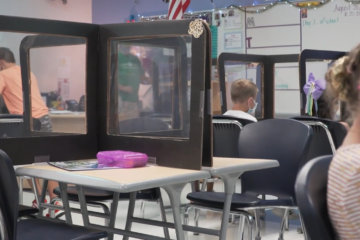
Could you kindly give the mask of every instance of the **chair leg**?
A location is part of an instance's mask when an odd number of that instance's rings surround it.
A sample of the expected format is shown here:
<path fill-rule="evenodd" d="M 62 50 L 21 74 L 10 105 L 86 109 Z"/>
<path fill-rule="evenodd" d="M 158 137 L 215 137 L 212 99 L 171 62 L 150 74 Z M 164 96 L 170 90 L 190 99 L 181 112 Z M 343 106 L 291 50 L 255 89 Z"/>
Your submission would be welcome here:
<path fill-rule="evenodd" d="M 239 224 L 239 238 L 237 239 L 242 240 L 244 239 L 244 235 L 245 221 L 245 217 L 244 215 L 240 215 Z"/>
<path fill-rule="evenodd" d="M 167 222 L 167 220 L 164 206 L 162 197 L 160 194 L 159 202 L 158 200 L 160 208 L 161 218 L 163 222 Z M 168 239 L 170 239 L 169 231 L 168 228 L 164 227 L 163 229 L 165 238 Z"/>
<path fill-rule="evenodd" d="M 307 240 L 309 239 L 307 235 L 306 229 L 304 224 L 303 219 L 300 213 L 299 211 L 299 213 L 300 221 L 302 230 L 304 235 L 304 239 Z"/>
<path fill-rule="evenodd" d="M 145 216 L 145 210 L 146 202 L 144 201 L 141 202 L 140 210 L 141 214 L 141 218 L 144 218 Z"/>
<path fill-rule="evenodd" d="M 195 217 L 194 215 L 195 226 L 198 227 L 200 214 L 200 210 L 199 209 L 195 209 Z M 199 235 L 200 234 L 196 232 L 192 233 L 195 235 Z"/>
<path fill-rule="evenodd" d="M 285 221 L 285 229 L 283 230 L 288 231 L 289 229 L 289 217 L 287 214 Z"/>
<path fill-rule="evenodd" d="M 256 233 L 255 240 L 261 240 L 261 229 L 260 214 L 260 209 L 255 209 L 255 219 Z"/>
<path fill-rule="evenodd" d="M 184 216 L 183 223 L 184 225 L 188 225 L 189 223 L 189 212 L 192 207 L 191 205 L 187 205 L 184 210 Z M 188 235 L 187 231 L 184 231 L 184 240 L 188 240 Z"/>
<path fill-rule="evenodd" d="M 283 216 L 280 228 L 280 231 L 278 240 L 284 240 L 283 236 L 284 236 L 285 223 L 287 218 L 289 209 L 287 207 L 284 212 L 284 216 Z"/>
<path fill-rule="evenodd" d="M 253 238 L 253 229 L 254 221 L 253 217 L 249 214 L 242 214 L 247 222 L 248 224 L 248 240 L 252 240 Z"/>

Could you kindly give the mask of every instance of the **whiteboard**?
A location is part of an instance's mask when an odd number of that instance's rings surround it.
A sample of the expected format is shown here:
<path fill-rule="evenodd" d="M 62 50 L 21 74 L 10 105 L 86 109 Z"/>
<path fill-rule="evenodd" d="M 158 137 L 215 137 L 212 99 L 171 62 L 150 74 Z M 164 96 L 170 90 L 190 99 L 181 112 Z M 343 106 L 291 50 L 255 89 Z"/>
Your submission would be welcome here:
<path fill-rule="evenodd" d="M 350 4 L 342 0 L 334 0 L 315 10 L 308 10 L 307 18 L 302 18 L 302 48 L 305 49 L 328 50 L 341 51 L 348 51 L 360 42 L 360 33 L 359 29 L 360 19 L 360 5 L 354 4 Z"/>
<path fill-rule="evenodd" d="M 306 15 L 302 15 L 299 9 L 288 4 L 284 4 L 280 3 L 268 10 L 262 13 L 257 14 L 242 13 L 242 24 L 241 28 L 225 29 L 220 27 L 218 33 L 218 54 L 225 52 L 231 52 L 264 55 L 293 54 L 300 54 L 302 50 L 307 49 L 337 51 L 349 51 L 360 42 L 360 5 L 350 4 L 342 0 L 334 0 L 316 9 L 308 9 Z M 300 114 L 300 92 L 304 86 L 299 86 L 298 63 L 289 63 L 288 65 L 284 64 L 277 64 L 275 67 L 275 116 L 292 116 Z M 243 32 L 244 45 L 244 49 L 240 51 L 225 50 L 223 46 L 224 36 L 225 32 L 230 32 Z M 307 77 L 311 71 L 317 79 L 323 78 L 328 68 L 328 63 L 324 62 L 309 62 L 306 65 Z M 235 68 L 229 71 L 234 78 L 249 77 L 244 69 L 238 68 L 238 73 L 234 72 Z"/>

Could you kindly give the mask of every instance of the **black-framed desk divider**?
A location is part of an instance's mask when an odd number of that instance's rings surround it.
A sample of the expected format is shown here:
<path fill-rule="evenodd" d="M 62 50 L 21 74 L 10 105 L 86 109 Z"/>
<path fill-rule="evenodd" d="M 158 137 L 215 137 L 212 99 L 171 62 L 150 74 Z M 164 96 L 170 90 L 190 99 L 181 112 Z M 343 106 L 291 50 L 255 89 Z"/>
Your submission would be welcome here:
<path fill-rule="evenodd" d="M 0 138 L 0 148 L 6 152 L 11 158 L 15 165 L 26 164 L 30 164 L 39 159 L 54 161 L 60 161 L 74 159 L 81 159 L 94 158 L 97 152 L 98 147 L 97 140 L 97 119 L 93 116 L 96 116 L 96 88 L 90 86 L 95 86 L 97 81 L 97 68 L 98 26 L 93 24 L 89 24 L 55 21 L 14 17 L 0 16 L 0 32 L 4 33 L 4 37 L 15 33 L 22 34 L 26 37 L 30 35 L 49 36 L 62 36 L 86 39 L 86 57 L 87 55 L 86 68 L 87 73 L 86 80 L 87 87 L 86 94 L 88 98 L 86 116 L 88 129 L 86 134 L 60 135 L 54 132 L 52 136 L 44 137 L 37 137 L 38 133 L 30 131 L 30 119 L 31 114 L 29 107 L 30 100 L 29 89 L 30 82 L 27 77 L 24 66 L 22 66 L 23 82 L 24 120 L 24 124 L 27 128 L 23 137 L 19 138 Z M 14 53 L 21 46 L 11 48 Z M 22 39 L 18 39 L 20 44 Z M 27 42 L 31 46 L 32 42 Z M 26 48 L 28 46 L 22 45 Z"/>
<path fill-rule="evenodd" d="M 223 113 L 230 109 L 232 105 L 230 93 L 231 84 L 230 83 L 238 79 L 253 79 L 259 90 L 257 99 L 258 105 L 254 116 L 259 119 L 273 118 L 273 91 L 269 91 L 269 89 L 274 89 L 273 78 L 269 77 L 267 63 L 267 56 L 263 55 L 240 54 L 232 53 L 221 53 L 218 60 L 219 77 L 222 102 L 221 108 Z M 230 73 L 233 67 L 234 71 L 230 74 Z"/>
<path fill-rule="evenodd" d="M 314 74 L 315 79 L 325 78 L 326 70 L 330 67 L 333 62 L 348 54 L 345 52 L 330 51 L 318 50 L 314 50 L 306 49 L 301 52 L 299 59 L 299 66 L 300 86 L 304 86 L 308 80 L 308 76 L 310 72 Z M 301 115 L 305 115 L 306 98 L 306 94 L 301 90 Z M 340 114 L 340 120 L 346 120 L 346 108 L 345 103 L 341 103 Z M 315 74 L 316 69 L 320 69 L 319 73 Z"/>
<path fill-rule="evenodd" d="M 49 35 L 31 35 L 23 38 L 20 45 L 20 66 L 22 66 L 21 70 L 23 85 L 23 92 L 30 91 L 31 82 L 27 81 L 30 77 L 32 61 L 30 59 L 31 54 L 29 50 L 36 49 L 44 49 L 63 46 L 86 45 L 86 38 L 76 37 L 53 36 Z M 23 136 L 47 136 L 62 135 L 65 133 L 47 132 L 33 131 L 33 119 L 29 110 L 29 114 L 24 114 L 24 123 Z M 32 109 L 31 102 L 29 97 L 24 97 L 24 109 Z M 86 117 L 84 123 L 86 125 Z M 84 60 L 86 61 L 85 55 Z"/>
<path fill-rule="evenodd" d="M 22 138 L 14 138 L 0 139 L 0 147 L 12 158 L 14 165 L 29 164 L 40 159 L 44 161 L 63 161 L 95 158 L 98 151 L 115 150 L 140 151 L 156 159 L 156 165 L 199 170 L 204 166 L 212 166 L 211 95 L 211 48 L 209 27 L 201 21 L 192 21 L 188 20 L 101 25 L 57 21 L 0 16 L 0 32 L 13 33 L 29 33 L 21 40 L 20 53 L 24 100 L 24 132 Z M 71 46 L 86 43 L 86 82 L 85 86 L 86 106 L 86 133 L 37 132 L 32 129 L 31 92 L 30 72 L 34 63 L 30 57 L 31 50 L 59 46 Z M 153 94 L 149 98 L 144 97 L 149 91 Z M 133 68 L 137 67 L 137 71 L 125 71 Z M 192 28 L 190 23 L 195 24 L 197 28 Z"/>
<path fill-rule="evenodd" d="M 274 118 L 289 118 L 300 115 L 300 104 L 296 106 L 296 102 L 293 98 L 297 98 L 300 103 L 298 92 L 302 87 L 300 86 L 298 65 L 299 61 L 299 54 L 289 54 L 285 55 L 267 55 L 267 62 L 268 72 L 266 77 L 273 77 L 273 99 L 274 113 Z M 286 105 L 285 113 L 276 111 L 278 105 L 276 104 L 280 104 L 279 108 L 284 108 L 280 105 Z M 285 85 L 283 89 L 280 83 L 283 79 L 280 78 L 285 76 L 285 79 L 289 83 Z M 294 107 L 298 110 L 288 109 L 290 104 L 290 109 Z M 265 88 L 265 92 L 269 91 Z M 277 84 L 280 85 L 277 88 Z M 269 94 L 272 94 L 270 91 Z"/>
<path fill-rule="evenodd" d="M 211 109 L 211 35 L 209 27 L 201 21 L 189 21 L 191 20 L 102 25 L 0 16 L 0 31 L 10 35 L 17 33 L 26 34 L 17 36 L 21 41 L 19 49 L 24 101 L 24 112 L 23 116 L 24 126 L 23 135 L 19 138 L 0 138 L 0 147 L 12 158 L 14 165 L 30 164 L 39 161 L 64 161 L 96 158 L 97 151 L 112 150 L 142 151 L 156 160 L 156 165 L 180 168 L 200 170 L 202 166 L 212 166 Z M 44 49 L 62 46 L 86 45 L 85 58 L 86 133 L 46 132 L 34 131 L 32 127 L 32 112 L 31 91 L 32 67 L 37 63 L 30 57 L 33 49 Z M 126 69 L 134 70 L 136 66 L 138 71 L 126 71 Z M 198 26 L 191 29 L 191 24 Z M 144 96 L 151 91 L 148 98 Z"/>

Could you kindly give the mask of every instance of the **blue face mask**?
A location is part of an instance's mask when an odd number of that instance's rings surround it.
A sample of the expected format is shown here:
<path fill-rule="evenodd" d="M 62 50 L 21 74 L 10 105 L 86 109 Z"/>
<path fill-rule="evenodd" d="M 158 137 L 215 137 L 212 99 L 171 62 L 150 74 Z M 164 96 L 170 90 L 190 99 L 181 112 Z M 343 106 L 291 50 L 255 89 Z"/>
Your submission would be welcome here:
<path fill-rule="evenodd" d="M 247 113 L 249 114 L 253 114 L 255 111 L 257 107 L 258 103 L 254 101 L 256 100 L 252 99 L 254 103 L 254 107 L 252 108 L 251 109 L 249 105 L 248 104 L 249 109 Z"/>

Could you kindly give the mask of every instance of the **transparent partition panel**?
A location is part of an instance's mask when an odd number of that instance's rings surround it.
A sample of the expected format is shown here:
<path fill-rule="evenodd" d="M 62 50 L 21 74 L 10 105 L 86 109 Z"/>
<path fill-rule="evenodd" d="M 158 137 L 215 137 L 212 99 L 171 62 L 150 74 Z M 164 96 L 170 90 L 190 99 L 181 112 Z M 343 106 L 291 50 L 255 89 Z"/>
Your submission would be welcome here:
<path fill-rule="evenodd" d="M 300 114 L 301 104 L 300 97 L 299 76 L 299 72 L 298 61 L 293 63 L 275 63 L 274 69 L 275 83 L 275 107 L 275 118 L 289 118 L 302 115 Z"/>
<path fill-rule="evenodd" d="M 115 135 L 126 134 L 126 135 L 188 138 L 191 86 L 191 58 L 188 47 L 191 49 L 191 37 L 174 37 L 153 39 L 131 40 L 126 41 L 114 39 L 111 42 L 109 105 L 108 111 L 109 117 L 109 121 L 115 121 L 119 123 L 114 127 L 108 127 L 108 134 Z"/>
<path fill-rule="evenodd" d="M 22 85 L 22 78 L 21 69 L 26 68 L 30 73 L 31 110 L 33 122 L 31 129 L 35 131 L 65 133 L 86 133 L 85 104 L 86 60 L 86 39 L 76 39 L 76 46 L 47 47 L 53 45 L 62 44 L 63 38 L 69 43 L 73 42 L 67 37 L 60 37 L 41 35 L 37 35 L 29 33 L 0 32 L 0 55 L 5 56 L 0 62 L 0 138 L 10 138 L 29 137 L 29 135 L 24 136 L 24 124 L 23 120 L 24 104 Z M 27 55 L 28 63 L 20 66 L 21 51 Z M 52 42 L 56 37 L 57 41 Z M 39 45 L 45 45 L 43 48 Z M 83 98 L 83 102 L 79 101 Z"/>
<path fill-rule="evenodd" d="M 315 90 L 320 97 L 317 99 L 316 104 L 315 103 L 307 109 L 311 109 L 312 116 L 316 116 L 322 118 L 330 119 L 335 120 L 340 120 L 341 112 L 340 101 L 333 96 L 325 93 L 326 86 L 325 75 L 328 70 L 332 65 L 336 61 L 330 60 L 315 60 L 317 59 L 311 60 L 310 59 L 306 61 L 306 80 L 308 84 L 314 83 L 316 86 Z M 308 110 L 308 116 L 310 114 Z"/>
<path fill-rule="evenodd" d="M 221 97 L 220 84 L 218 74 L 218 70 L 216 65 L 213 65 L 211 69 L 212 71 L 212 76 L 211 74 L 212 80 L 212 97 L 213 115 L 221 115 L 221 101 L 222 101 Z"/>
<path fill-rule="evenodd" d="M 35 127 L 33 131 L 50 131 L 60 133 L 72 133 L 83 134 L 87 133 L 86 126 L 85 104 L 86 98 L 85 94 L 86 90 L 86 40 L 81 38 L 54 37 L 50 37 L 45 39 L 50 46 L 53 40 L 55 46 L 37 47 L 30 49 L 29 54 L 30 69 L 32 76 L 31 86 L 32 102 L 31 100 L 33 118 L 39 119 L 41 123 L 41 129 Z M 42 102 L 37 101 L 39 100 L 34 95 L 38 96 L 40 94 Z M 73 41 L 74 45 L 70 45 Z"/>
<path fill-rule="evenodd" d="M 258 93 L 256 101 L 258 104 L 255 113 L 255 117 L 259 118 L 263 117 L 263 74 L 264 71 L 262 63 L 249 63 L 237 61 L 225 61 L 225 78 L 226 94 L 227 110 L 232 109 L 233 105 L 231 97 L 231 86 L 234 81 L 240 79 L 246 79 L 251 81 L 255 83 L 258 89 Z"/>

